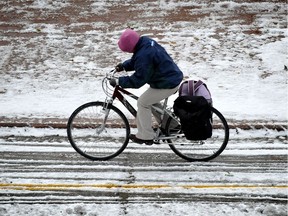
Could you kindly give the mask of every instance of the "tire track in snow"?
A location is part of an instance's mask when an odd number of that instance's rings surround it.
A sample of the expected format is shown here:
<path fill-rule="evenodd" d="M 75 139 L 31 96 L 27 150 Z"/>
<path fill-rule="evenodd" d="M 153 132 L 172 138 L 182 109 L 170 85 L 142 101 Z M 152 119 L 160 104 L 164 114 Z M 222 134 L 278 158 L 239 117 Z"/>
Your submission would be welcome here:
<path fill-rule="evenodd" d="M 287 202 L 287 160 L 285 143 L 271 143 L 268 139 L 238 140 L 230 144 L 221 156 L 210 162 L 189 163 L 174 155 L 167 145 L 146 146 L 131 144 L 121 155 L 110 161 L 93 162 L 82 157 L 75 152 L 63 136 L 46 137 L 27 136 L 21 141 L 21 137 L 13 136 L 8 139 L 0 137 L 1 154 L 0 165 L 1 170 L 0 181 L 0 203 L 75 203 L 79 202 L 88 203 L 122 203 L 124 212 L 127 204 L 131 202 L 135 203 L 177 201 L 182 202 L 200 201 L 211 202 L 263 202 L 282 203 Z M 273 154 L 258 154 L 262 145 L 273 150 Z M 244 153 L 236 154 L 234 148 L 238 151 Z"/>

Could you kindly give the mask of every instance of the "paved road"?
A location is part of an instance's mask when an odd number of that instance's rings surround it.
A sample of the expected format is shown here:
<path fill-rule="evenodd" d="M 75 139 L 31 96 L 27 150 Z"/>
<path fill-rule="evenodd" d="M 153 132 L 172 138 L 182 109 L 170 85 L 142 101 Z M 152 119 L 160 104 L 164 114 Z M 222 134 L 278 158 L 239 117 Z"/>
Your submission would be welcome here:
<path fill-rule="evenodd" d="M 245 202 L 277 203 L 285 205 L 287 201 L 287 138 L 285 132 L 267 131 L 232 131 L 230 143 L 221 156 L 210 162 L 202 163 L 189 163 L 176 156 L 166 145 L 152 147 L 132 144 L 119 156 L 112 160 L 104 162 L 96 162 L 90 161 L 77 154 L 68 143 L 65 134 L 65 130 L 18 128 L 2 128 L 0 139 L 0 204 L 54 203 L 58 204 L 69 203 L 121 203 L 125 205 L 129 203 L 163 202 L 176 201 L 182 202 L 199 201 L 222 203 Z M 266 132 L 266 138 L 259 138 Z"/>

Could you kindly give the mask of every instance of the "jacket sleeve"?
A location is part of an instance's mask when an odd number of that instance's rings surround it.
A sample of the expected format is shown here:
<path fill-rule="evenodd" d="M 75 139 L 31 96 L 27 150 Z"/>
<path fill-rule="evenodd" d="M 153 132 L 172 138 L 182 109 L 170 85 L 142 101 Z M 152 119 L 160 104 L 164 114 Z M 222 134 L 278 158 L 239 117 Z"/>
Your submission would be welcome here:
<path fill-rule="evenodd" d="M 124 76 L 119 78 L 119 85 L 124 88 L 139 88 L 145 84 L 149 81 L 153 73 L 153 61 L 151 56 L 149 55 L 148 55 L 136 58 L 134 64 L 133 64 L 135 72 L 130 76 Z M 131 61 L 128 60 L 123 63 L 125 70 L 131 69 L 132 67 Z"/>
<path fill-rule="evenodd" d="M 125 61 L 124 60 L 123 64 L 122 64 L 126 72 L 127 71 L 131 71 L 135 70 L 134 67 L 134 63 L 133 65 L 132 59 L 129 59 Z"/>

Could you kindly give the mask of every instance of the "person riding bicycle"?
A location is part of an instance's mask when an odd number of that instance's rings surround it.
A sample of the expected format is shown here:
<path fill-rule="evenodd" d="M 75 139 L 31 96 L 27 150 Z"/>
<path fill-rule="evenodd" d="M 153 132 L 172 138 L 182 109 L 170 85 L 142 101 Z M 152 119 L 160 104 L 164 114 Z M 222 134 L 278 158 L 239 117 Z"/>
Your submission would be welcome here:
<path fill-rule="evenodd" d="M 153 144 L 153 140 L 155 136 L 155 133 L 152 127 L 152 115 L 151 106 L 158 103 L 176 92 L 183 78 L 183 74 L 182 72 L 175 63 L 165 49 L 154 40 L 145 36 L 141 36 L 135 31 L 131 29 L 126 29 L 121 35 L 118 44 L 119 48 L 124 52 L 133 53 L 132 58 L 121 63 L 117 64 L 115 68 L 117 72 L 124 71 L 136 71 L 130 76 L 123 76 L 116 79 L 111 79 L 110 82 L 111 86 L 119 85 L 123 88 L 139 88 L 148 83 L 150 86 L 139 98 L 137 102 L 138 111 L 137 112 L 136 123 L 138 131 L 136 134 L 130 134 L 129 138 L 134 142 L 142 144 Z"/>

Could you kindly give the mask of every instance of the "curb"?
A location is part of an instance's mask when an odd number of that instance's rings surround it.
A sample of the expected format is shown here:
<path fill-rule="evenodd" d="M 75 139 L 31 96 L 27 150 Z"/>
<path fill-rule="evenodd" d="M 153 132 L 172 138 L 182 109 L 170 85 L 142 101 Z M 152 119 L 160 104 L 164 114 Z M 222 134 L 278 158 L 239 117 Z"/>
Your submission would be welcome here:
<path fill-rule="evenodd" d="M 22 127 L 45 128 L 66 129 L 68 119 L 60 118 L 14 118 L 0 117 L 0 127 Z M 280 131 L 284 131 L 288 130 L 288 126 L 287 122 L 277 121 L 268 121 L 260 120 L 246 121 L 227 119 L 228 124 L 230 129 L 254 130 L 265 129 L 275 130 Z"/>
<path fill-rule="evenodd" d="M 277 122 L 258 120 L 250 121 L 232 120 L 227 119 L 227 123 L 228 123 L 230 129 L 235 129 L 250 130 L 254 130 L 265 129 L 281 131 L 285 131 L 288 129 L 288 125 L 287 122 Z"/>
<path fill-rule="evenodd" d="M 43 128 L 53 128 L 64 129 L 66 128 L 68 119 L 58 118 L 14 118 L 0 117 L 0 127 L 24 127 Z"/>

